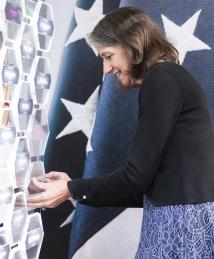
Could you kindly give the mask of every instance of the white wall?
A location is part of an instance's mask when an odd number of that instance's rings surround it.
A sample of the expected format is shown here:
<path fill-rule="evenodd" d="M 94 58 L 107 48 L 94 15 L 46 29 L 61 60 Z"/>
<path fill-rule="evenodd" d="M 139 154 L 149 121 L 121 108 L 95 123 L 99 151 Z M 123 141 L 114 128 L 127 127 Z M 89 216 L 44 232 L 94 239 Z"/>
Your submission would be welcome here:
<path fill-rule="evenodd" d="M 52 78 L 52 84 L 50 96 L 48 104 L 48 109 L 49 109 L 53 95 L 56 85 L 59 68 L 60 63 L 65 41 L 67 36 L 68 29 L 72 18 L 74 6 L 75 6 L 76 0 L 47 0 L 45 1 L 53 6 L 54 22 L 55 27 L 54 38 L 52 44 L 51 50 L 48 56 L 50 57 L 51 74 Z"/>

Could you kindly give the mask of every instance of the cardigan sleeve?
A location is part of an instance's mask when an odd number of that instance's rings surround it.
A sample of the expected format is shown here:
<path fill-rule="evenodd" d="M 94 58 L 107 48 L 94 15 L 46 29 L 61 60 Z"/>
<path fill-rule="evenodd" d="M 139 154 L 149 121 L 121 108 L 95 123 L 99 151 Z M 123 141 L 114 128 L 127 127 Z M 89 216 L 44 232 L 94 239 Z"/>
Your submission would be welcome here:
<path fill-rule="evenodd" d="M 131 197 L 140 197 L 147 191 L 158 172 L 158 167 L 164 152 L 164 148 L 176 123 L 184 101 L 184 90 L 175 77 L 164 69 L 155 69 L 155 68 L 146 74 L 143 85 L 139 98 L 139 119 L 133 144 L 125 166 L 114 171 L 108 174 L 87 179 L 74 179 L 68 183 L 68 187 L 71 194 L 79 200 L 83 204 L 93 206 L 106 206 L 111 206 L 111 200 L 114 200 L 119 206 L 120 202 L 125 206 L 127 199 L 127 205 L 131 207 L 130 202 Z"/>
<path fill-rule="evenodd" d="M 84 198 L 86 196 L 80 197 L 72 197 L 81 203 L 87 205 L 94 207 L 123 207 L 128 208 L 126 207 L 137 208 L 143 208 L 143 195 L 141 194 L 131 194 L 125 193 L 127 194 L 121 194 L 113 195 L 109 194 L 108 197 L 104 197 L 100 196 L 95 199 L 91 200 L 90 200 L 89 204 Z M 70 190 L 70 185 L 72 181 L 69 181 L 68 183 L 68 187 Z"/>

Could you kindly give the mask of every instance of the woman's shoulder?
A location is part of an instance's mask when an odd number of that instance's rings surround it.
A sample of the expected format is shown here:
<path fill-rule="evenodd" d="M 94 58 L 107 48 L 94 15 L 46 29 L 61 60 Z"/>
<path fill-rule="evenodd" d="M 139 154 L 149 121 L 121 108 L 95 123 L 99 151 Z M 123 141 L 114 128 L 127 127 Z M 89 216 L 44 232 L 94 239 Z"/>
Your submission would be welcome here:
<path fill-rule="evenodd" d="M 198 91 L 201 87 L 197 81 L 187 69 L 180 65 L 172 62 L 160 62 L 162 63 L 158 63 L 151 67 L 151 69 L 149 70 L 144 78 L 144 83 L 148 82 L 149 86 L 150 85 L 154 83 L 158 84 L 158 82 L 170 82 L 174 81 L 172 85 L 177 86 L 182 88 L 184 92 L 188 92 L 194 89 Z"/>
<path fill-rule="evenodd" d="M 170 74 L 181 72 L 186 72 L 185 68 L 180 65 L 173 62 L 169 62 L 166 61 L 162 62 L 156 64 L 152 66 L 148 72 L 148 74 L 150 73 L 154 74 L 155 73 L 159 73 L 160 71 L 164 71 L 169 73 Z"/>
<path fill-rule="evenodd" d="M 162 78 L 166 78 L 170 77 L 183 84 L 182 82 L 186 83 L 189 82 L 194 81 L 195 83 L 195 80 L 192 75 L 189 71 L 179 64 L 178 64 L 171 62 L 165 62 L 165 61 L 156 64 L 152 66 L 148 72 L 145 75 L 144 79 L 149 78 L 157 78 L 155 79 Z"/>
<path fill-rule="evenodd" d="M 149 71 L 146 72 L 144 76 L 144 83 L 150 82 L 150 83 L 154 81 L 158 81 L 165 78 L 173 78 L 175 79 L 180 76 L 184 73 L 185 74 L 186 72 L 184 68 L 180 65 L 172 62 L 164 62 L 157 63 L 150 68 Z"/>

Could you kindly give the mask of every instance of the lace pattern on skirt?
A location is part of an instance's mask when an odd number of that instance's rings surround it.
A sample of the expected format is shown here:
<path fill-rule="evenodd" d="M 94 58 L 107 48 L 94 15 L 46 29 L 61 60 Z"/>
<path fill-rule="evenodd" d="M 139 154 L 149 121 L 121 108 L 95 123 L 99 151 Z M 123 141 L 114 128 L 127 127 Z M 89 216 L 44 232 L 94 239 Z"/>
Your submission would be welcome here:
<path fill-rule="evenodd" d="M 144 201 L 144 210 L 140 241 L 137 253 L 134 259 L 159 259 L 163 258 L 170 259 L 168 258 L 179 259 L 214 259 L 214 202 L 210 202 L 199 204 L 178 205 L 168 206 L 159 206 L 161 207 L 154 206 L 145 196 Z"/>

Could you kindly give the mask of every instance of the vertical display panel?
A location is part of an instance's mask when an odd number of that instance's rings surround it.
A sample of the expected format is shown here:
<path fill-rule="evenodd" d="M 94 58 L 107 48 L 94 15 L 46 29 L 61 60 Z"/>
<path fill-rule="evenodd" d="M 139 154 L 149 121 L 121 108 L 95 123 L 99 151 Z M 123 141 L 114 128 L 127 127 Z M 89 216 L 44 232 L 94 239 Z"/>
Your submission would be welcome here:
<path fill-rule="evenodd" d="M 49 63 L 46 53 L 50 48 L 54 33 L 54 28 L 52 8 L 49 4 L 39 0 L 2 0 L 0 4 L 0 13 L 1 11 L 0 24 L 0 159 L 0 255 L 0 259 L 16 259 L 39 258 L 39 254 L 43 238 L 43 228 L 40 214 L 33 209 L 27 208 L 26 201 L 26 195 L 31 195 L 27 192 L 30 180 L 34 177 L 41 177 L 45 174 L 43 158 L 49 134 L 46 105 L 51 85 L 51 77 Z"/>

